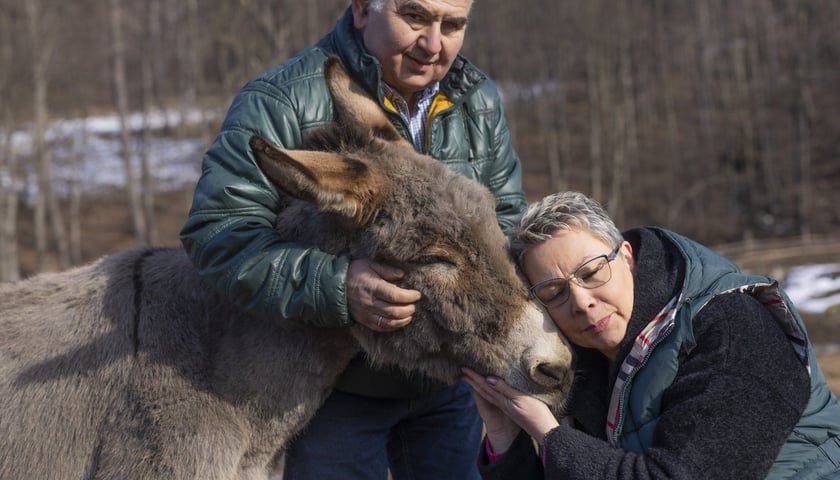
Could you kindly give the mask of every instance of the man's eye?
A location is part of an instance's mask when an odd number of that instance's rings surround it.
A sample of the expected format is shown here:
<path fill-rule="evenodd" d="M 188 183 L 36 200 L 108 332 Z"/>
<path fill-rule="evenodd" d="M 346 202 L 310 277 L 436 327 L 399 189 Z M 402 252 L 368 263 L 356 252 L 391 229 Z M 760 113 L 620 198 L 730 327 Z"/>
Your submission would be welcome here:
<path fill-rule="evenodd" d="M 423 17 L 421 15 L 413 13 L 407 13 L 402 15 L 404 18 L 411 23 L 420 23 L 424 21 Z"/>
<path fill-rule="evenodd" d="M 457 32 L 464 28 L 465 24 L 457 22 L 443 22 L 441 26 L 441 31 L 445 34 L 449 34 Z"/>

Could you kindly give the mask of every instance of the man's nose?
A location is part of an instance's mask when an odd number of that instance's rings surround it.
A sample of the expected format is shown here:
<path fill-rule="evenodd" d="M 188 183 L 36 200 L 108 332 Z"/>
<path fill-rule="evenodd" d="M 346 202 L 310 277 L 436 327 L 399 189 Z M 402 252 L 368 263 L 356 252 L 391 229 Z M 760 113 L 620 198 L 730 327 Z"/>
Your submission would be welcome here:
<path fill-rule="evenodd" d="M 437 55 L 442 50 L 442 38 L 441 27 L 439 23 L 433 22 L 424 29 L 423 32 L 418 40 L 418 46 L 431 55 Z"/>

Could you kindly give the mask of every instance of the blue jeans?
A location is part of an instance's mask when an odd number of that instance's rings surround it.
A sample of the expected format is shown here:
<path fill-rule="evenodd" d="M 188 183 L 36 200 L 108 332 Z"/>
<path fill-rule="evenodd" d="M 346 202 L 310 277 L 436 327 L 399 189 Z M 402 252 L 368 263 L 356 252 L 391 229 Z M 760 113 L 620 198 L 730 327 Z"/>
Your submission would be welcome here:
<path fill-rule="evenodd" d="M 476 463 L 482 437 L 482 421 L 476 410 L 470 386 L 460 383 L 432 395 L 409 399 L 383 399 L 359 396 L 338 391 L 332 393 L 307 427 L 286 451 L 283 480 L 386 480 L 389 468 L 394 480 L 468 480 L 479 479 Z"/>

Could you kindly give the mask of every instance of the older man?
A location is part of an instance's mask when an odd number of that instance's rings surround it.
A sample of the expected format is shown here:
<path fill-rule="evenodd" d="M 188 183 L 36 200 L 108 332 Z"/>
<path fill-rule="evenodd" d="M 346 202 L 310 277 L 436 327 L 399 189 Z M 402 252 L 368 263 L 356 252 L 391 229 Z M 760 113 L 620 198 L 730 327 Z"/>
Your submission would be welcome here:
<path fill-rule="evenodd" d="M 323 62 L 329 55 L 338 54 L 353 77 L 373 94 L 397 128 L 420 151 L 433 156 L 460 173 L 487 185 L 497 198 L 497 219 L 506 232 L 518 219 L 526 203 L 521 187 L 521 162 L 512 147 L 499 95 L 487 76 L 460 56 L 472 0 L 354 0 L 334 29 L 313 46 L 251 80 L 235 98 L 220 133 L 205 156 L 190 215 L 180 234 L 183 244 L 204 278 L 219 291 L 255 314 L 298 321 L 319 328 L 342 328 L 358 323 L 377 331 L 394 331 L 410 323 L 419 292 L 397 287 L 402 271 L 362 258 L 330 255 L 309 246 L 281 242 L 272 226 L 283 198 L 260 174 L 247 142 L 254 133 L 289 148 L 299 145 L 303 133 L 333 120 L 332 102 L 323 77 Z M 311 424 L 286 452 L 284 479 L 385 479 L 389 469 L 395 479 L 478 479 L 475 464 L 483 429 L 468 384 L 440 385 L 417 373 L 407 373 L 388 368 L 373 370 L 362 356 L 353 362 Z"/>

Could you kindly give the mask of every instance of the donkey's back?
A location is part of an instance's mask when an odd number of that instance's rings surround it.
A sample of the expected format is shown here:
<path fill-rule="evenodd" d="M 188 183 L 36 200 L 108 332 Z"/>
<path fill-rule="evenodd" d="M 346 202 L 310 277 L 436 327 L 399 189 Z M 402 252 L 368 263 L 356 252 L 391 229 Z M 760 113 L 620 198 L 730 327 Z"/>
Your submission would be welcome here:
<path fill-rule="evenodd" d="M 271 459 L 302 424 L 320 402 L 328 388 L 323 378 L 334 378 L 357 348 L 348 336 L 327 331 L 279 329 L 276 324 L 250 316 L 218 298 L 202 284 L 182 249 L 135 249 L 104 258 L 91 265 L 56 274 L 44 274 L 19 283 L 0 285 L 0 479 L 49 478 L 266 478 Z"/>

